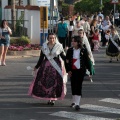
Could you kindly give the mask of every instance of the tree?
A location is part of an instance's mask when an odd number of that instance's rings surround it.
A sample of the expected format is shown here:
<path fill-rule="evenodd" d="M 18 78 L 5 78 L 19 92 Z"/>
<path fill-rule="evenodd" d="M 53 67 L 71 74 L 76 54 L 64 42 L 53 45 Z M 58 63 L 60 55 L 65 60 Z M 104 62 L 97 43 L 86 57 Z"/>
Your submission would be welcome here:
<path fill-rule="evenodd" d="M 83 0 L 80 2 L 76 3 L 74 7 L 75 9 L 75 11 L 81 12 L 79 11 L 85 12 L 94 13 L 99 11 L 102 10 L 105 12 L 103 13 L 109 14 L 109 13 L 113 8 L 113 4 L 110 3 L 110 0 L 103 0 L 103 5 L 101 6 L 100 2 L 102 1 L 100 0 Z M 117 6 L 119 6 L 118 4 Z"/>

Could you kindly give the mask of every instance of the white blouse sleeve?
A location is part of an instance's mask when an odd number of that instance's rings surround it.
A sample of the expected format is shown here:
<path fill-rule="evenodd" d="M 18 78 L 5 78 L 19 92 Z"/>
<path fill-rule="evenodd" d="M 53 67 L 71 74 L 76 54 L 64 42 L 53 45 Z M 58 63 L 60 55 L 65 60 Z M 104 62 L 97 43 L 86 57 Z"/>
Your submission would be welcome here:
<path fill-rule="evenodd" d="M 10 27 L 8 27 L 8 31 L 10 31 L 11 33 L 12 29 L 11 31 Z"/>

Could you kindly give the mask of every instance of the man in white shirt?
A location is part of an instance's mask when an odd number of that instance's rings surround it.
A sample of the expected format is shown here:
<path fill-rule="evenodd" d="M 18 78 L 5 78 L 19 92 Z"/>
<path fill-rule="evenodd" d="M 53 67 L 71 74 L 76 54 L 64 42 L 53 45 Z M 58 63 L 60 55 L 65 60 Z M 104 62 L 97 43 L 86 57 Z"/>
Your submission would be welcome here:
<path fill-rule="evenodd" d="M 100 12 L 99 11 L 98 18 L 99 16 L 103 19 L 101 20 L 104 20 L 104 15 Z"/>
<path fill-rule="evenodd" d="M 88 21 L 89 18 L 86 17 L 85 20 L 85 24 L 84 22 L 83 26 L 84 31 L 88 37 L 89 34 L 91 29 L 90 30 L 90 25 Z"/>

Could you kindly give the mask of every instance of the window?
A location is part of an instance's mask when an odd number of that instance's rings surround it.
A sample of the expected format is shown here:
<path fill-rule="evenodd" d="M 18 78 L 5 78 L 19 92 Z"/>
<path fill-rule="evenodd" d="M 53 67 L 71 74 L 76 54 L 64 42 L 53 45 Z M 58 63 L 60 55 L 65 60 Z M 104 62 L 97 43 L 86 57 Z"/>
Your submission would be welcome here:
<path fill-rule="evenodd" d="M 27 5 L 30 5 L 30 0 L 27 0 Z"/>
<path fill-rule="evenodd" d="M 0 0 L 0 7 L 2 7 L 1 5 L 1 1 L 3 0 Z"/>
<path fill-rule="evenodd" d="M 12 0 L 8 0 L 8 5 L 12 5 Z"/>
<path fill-rule="evenodd" d="M 20 0 L 15 0 L 15 4 L 18 5 L 19 5 L 24 1 Z M 12 0 L 8 0 L 8 5 L 12 5 Z"/>

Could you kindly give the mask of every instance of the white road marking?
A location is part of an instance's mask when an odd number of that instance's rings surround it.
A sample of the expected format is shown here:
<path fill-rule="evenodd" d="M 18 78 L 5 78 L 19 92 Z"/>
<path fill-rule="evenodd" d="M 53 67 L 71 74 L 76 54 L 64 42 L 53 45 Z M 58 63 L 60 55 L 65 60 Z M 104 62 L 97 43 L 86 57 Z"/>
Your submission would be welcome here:
<path fill-rule="evenodd" d="M 101 100 L 99 101 L 111 103 L 120 104 L 120 99 L 107 98 Z"/>
<path fill-rule="evenodd" d="M 101 106 L 89 104 L 83 104 L 85 105 L 81 105 L 81 108 L 92 110 L 104 112 L 118 114 L 120 114 L 120 109 L 119 109 L 108 107 Z"/>
<path fill-rule="evenodd" d="M 74 113 L 65 111 L 58 111 L 60 112 L 56 112 L 49 115 L 61 117 L 68 118 L 76 120 L 115 120 L 113 119 L 105 118 L 101 117 L 97 117 L 89 115 L 86 115 Z"/>

